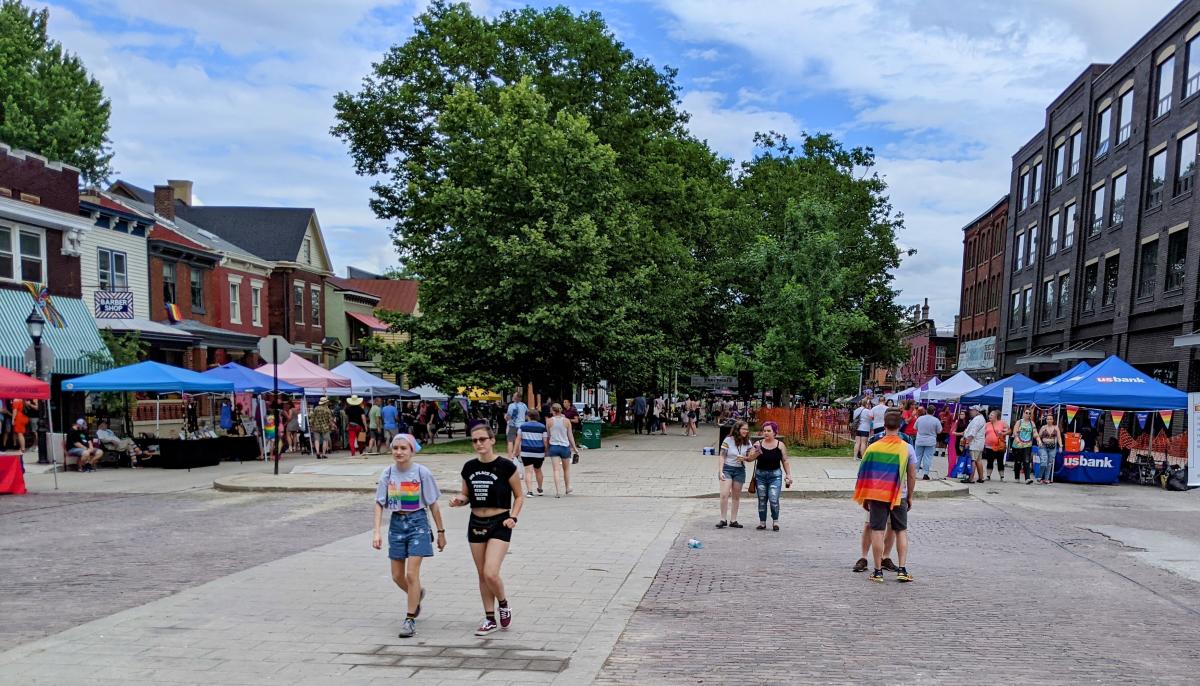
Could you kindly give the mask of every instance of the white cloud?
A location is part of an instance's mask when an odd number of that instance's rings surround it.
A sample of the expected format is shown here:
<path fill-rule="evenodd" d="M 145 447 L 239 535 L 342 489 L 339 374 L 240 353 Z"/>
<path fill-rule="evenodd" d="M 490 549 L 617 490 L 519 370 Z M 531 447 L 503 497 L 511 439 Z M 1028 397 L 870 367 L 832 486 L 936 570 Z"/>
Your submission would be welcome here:
<path fill-rule="evenodd" d="M 749 160 L 754 153 L 753 136 L 755 132 L 777 131 L 795 139 L 801 130 L 800 122 L 787 112 L 762 109 L 752 106 L 725 107 L 725 94 L 714 91 L 695 90 L 687 93 L 682 97 L 682 108 L 690 114 L 689 129 L 698 138 L 708 141 L 710 146 L 724 155 L 733 157 L 737 162 Z"/>
<path fill-rule="evenodd" d="M 713 48 L 706 49 L 690 49 L 684 52 L 684 56 L 691 59 L 706 61 L 716 61 L 720 56 L 720 52 Z"/>
<path fill-rule="evenodd" d="M 1175 0 L 1146 0 L 1134 3 L 1117 0 L 1028 0 L 999 4 L 982 0 L 914 0 L 897 4 L 880 0 L 815 0 L 782 4 L 768 0 L 658 0 L 673 17 L 672 36 L 703 46 L 727 45 L 748 56 L 749 65 L 768 75 L 767 88 L 788 87 L 795 93 L 840 97 L 856 110 L 853 120 L 821 128 L 847 127 L 843 142 L 856 146 L 867 130 L 890 132 L 902 141 L 879 149 L 879 170 L 887 176 L 893 205 L 905 214 L 907 228 L 901 241 L 919 250 L 896 274 L 904 302 L 916 302 L 928 297 L 938 323 L 949 326 L 957 309 L 961 254 L 961 227 L 1007 192 L 1012 154 L 1041 128 L 1046 107 L 1089 63 L 1114 61 L 1175 4 Z M 711 136 L 714 147 L 726 154 L 745 154 L 736 136 Z"/>

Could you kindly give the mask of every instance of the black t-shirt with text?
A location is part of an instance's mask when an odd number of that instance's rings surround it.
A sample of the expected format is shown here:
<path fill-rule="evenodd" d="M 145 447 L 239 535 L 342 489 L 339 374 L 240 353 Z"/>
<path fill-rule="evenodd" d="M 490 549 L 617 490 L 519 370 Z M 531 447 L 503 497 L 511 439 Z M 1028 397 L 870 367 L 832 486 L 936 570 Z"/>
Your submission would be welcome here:
<path fill-rule="evenodd" d="M 462 469 L 461 476 L 467 484 L 468 495 L 471 508 L 499 508 L 508 509 L 512 506 L 513 492 L 508 480 L 517 472 L 515 463 L 504 457 L 497 456 L 494 460 L 485 463 L 477 458 L 468 461 Z"/>

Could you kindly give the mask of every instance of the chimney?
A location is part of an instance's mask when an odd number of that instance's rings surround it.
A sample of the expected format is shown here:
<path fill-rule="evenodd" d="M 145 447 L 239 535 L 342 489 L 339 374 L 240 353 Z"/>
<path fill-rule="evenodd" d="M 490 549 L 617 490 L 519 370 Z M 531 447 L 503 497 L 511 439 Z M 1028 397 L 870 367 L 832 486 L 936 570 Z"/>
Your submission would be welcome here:
<path fill-rule="evenodd" d="M 193 183 L 191 180 L 168 180 L 167 183 L 174 191 L 174 197 L 189 207 L 193 205 L 193 199 L 192 195 Z"/>
<path fill-rule="evenodd" d="M 173 187 L 169 185 L 156 185 L 154 188 L 154 209 L 156 214 L 169 220 L 173 221 L 175 218 L 175 191 Z"/>
<path fill-rule="evenodd" d="M 929 320 L 929 311 L 928 298 L 924 298 L 924 303 L 921 309 L 921 316 L 922 320 Z"/>

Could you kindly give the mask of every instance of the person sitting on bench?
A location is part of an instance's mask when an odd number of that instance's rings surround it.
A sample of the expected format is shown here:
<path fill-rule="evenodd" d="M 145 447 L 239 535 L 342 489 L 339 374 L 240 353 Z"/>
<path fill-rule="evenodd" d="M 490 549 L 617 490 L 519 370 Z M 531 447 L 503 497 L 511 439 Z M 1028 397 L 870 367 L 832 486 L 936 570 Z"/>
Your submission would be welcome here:
<path fill-rule="evenodd" d="M 78 458 L 79 471 L 84 472 L 94 471 L 96 466 L 104 453 L 89 437 L 86 422 L 82 417 L 75 422 L 72 429 L 67 433 L 68 455 Z"/>

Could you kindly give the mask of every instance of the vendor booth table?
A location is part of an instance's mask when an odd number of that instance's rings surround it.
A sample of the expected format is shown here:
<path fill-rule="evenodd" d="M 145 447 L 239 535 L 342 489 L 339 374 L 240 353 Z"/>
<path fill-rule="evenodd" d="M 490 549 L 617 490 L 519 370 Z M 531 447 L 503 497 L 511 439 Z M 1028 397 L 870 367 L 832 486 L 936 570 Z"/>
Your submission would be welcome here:
<path fill-rule="evenodd" d="M 24 473 L 21 454 L 6 454 L 0 456 L 0 494 L 22 494 L 27 493 L 24 478 Z"/>
<path fill-rule="evenodd" d="M 226 436 L 217 438 L 199 439 L 169 439 L 149 438 L 137 439 L 136 443 L 144 450 L 157 445 L 157 452 L 148 462 L 148 466 L 170 469 L 186 469 L 218 465 L 223 460 L 254 460 L 259 458 L 259 447 L 257 438 L 252 436 Z"/>

